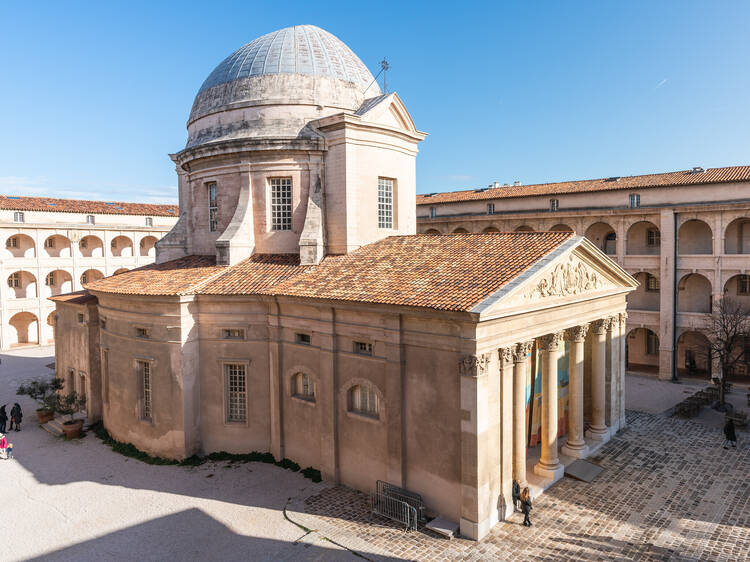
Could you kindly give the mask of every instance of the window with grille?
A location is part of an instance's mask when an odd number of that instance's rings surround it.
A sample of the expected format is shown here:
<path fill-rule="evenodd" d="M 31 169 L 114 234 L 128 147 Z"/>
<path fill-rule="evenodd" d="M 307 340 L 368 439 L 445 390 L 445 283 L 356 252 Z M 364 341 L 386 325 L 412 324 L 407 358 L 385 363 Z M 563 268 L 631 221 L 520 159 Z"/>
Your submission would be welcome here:
<path fill-rule="evenodd" d="M 738 279 L 738 288 L 737 295 L 750 295 L 750 276 L 746 275 L 740 275 Z"/>
<path fill-rule="evenodd" d="M 297 373 L 294 377 L 294 388 L 293 390 L 294 396 L 300 398 L 311 401 L 315 401 L 315 393 L 314 382 L 310 374 L 302 373 Z"/>
<path fill-rule="evenodd" d="M 372 343 L 360 342 L 353 342 L 354 352 L 355 353 L 363 355 L 372 355 L 373 348 Z"/>
<path fill-rule="evenodd" d="M 430 207 L 430 216 L 431 218 L 435 218 L 437 215 L 437 208 L 435 207 Z"/>
<path fill-rule="evenodd" d="M 228 328 L 222 330 L 222 335 L 223 339 L 244 339 L 245 335 L 244 329 L 234 328 Z"/>
<path fill-rule="evenodd" d="M 152 382 L 151 363 L 148 361 L 139 361 L 137 363 L 138 373 L 141 384 L 141 394 L 142 404 L 141 417 L 145 420 L 151 420 L 152 416 Z"/>
<path fill-rule="evenodd" d="M 18 238 L 16 237 L 10 237 L 6 242 L 6 247 L 11 248 L 17 248 L 18 246 Z"/>
<path fill-rule="evenodd" d="M 47 248 L 54 248 L 55 246 L 55 242 L 54 238 L 51 237 L 47 239 L 46 238 L 44 246 Z"/>
<path fill-rule="evenodd" d="M 550 199 L 550 211 L 557 211 L 559 207 L 559 200 L 557 199 Z"/>
<path fill-rule="evenodd" d="M 247 399 L 246 388 L 246 366 L 243 364 L 224 364 L 227 394 L 227 422 L 240 422 L 244 423 L 246 420 L 246 403 Z"/>
<path fill-rule="evenodd" d="M 86 284 L 88 281 L 88 277 L 86 272 L 84 272 L 81 276 L 81 282 L 82 284 Z"/>
<path fill-rule="evenodd" d="M 647 232 L 647 246 L 660 246 L 660 231 L 655 229 L 649 229 Z"/>
<path fill-rule="evenodd" d="M 349 411 L 359 414 L 377 418 L 379 413 L 379 405 L 377 395 L 373 386 L 368 383 L 354 386 L 348 392 L 348 403 Z"/>
<path fill-rule="evenodd" d="M 630 202 L 630 208 L 636 208 L 640 207 L 640 195 L 638 194 L 630 194 L 629 198 Z"/>
<path fill-rule="evenodd" d="M 659 341 L 657 336 L 652 332 L 648 332 L 646 342 L 646 353 L 649 355 L 658 355 Z"/>
<path fill-rule="evenodd" d="M 19 223 L 24 223 L 25 221 L 25 216 L 23 212 L 14 212 L 14 222 Z"/>
<path fill-rule="evenodd" d="M 386 178 L 378 178 L 378 228 L 393 228 L 393 180 Z"/>
<path fill-rule="evenodd" d="M 20 285 L 20 274 L 16 272 L 16 273 L 11 274 L 8 278 L 8 286 L 12 288 L 18 288 Z"/>
<path fill-rule="evenodd" d="M 652 275 L 648 275 L 647 280 L 647 291 L 658 291 L 660 290 L 659 279 Z"/>
<path fill-rule="evenodd" d="M 153 218 L 151 217 L 146 217 L 145 221 L 145 225 L 148 227 L 152 227 L 153 225 Z"/>
<path fill-rule="evenodd" d="M 54 286 L 55 282 L 54 276 L 54 272 L 51 272 L 46 276 L 45 283 L 48 286 Z"/>
<path fill-rule="evenodd" d="M 311 343 L 311 337 L 309 334 L 301 333 L 296 333 L 295 335 L 295 339 L 296 343 L 306 345 L 310 345 Z"/>
<path fill-rule="evenodd" d="M 217 185 L 214 181 L 206 184 L 208 196 L 209 231 L 213 232 L 217 230 L 218 224 L 217 220 L 218 210 L 217 189 Z"/>
<path fill-rule="evenodd" d="M 495 204 L 493 203 L 488 203 L 487 206 L 487 213 L 490 214 L 494 214 L 495 210 Z"/>
<path fill-rule="evenodd" d="M 271 220 L 272 230 L 292 230 L 292 178 L 272 178 L 269 180 L 271 189 Z"/>

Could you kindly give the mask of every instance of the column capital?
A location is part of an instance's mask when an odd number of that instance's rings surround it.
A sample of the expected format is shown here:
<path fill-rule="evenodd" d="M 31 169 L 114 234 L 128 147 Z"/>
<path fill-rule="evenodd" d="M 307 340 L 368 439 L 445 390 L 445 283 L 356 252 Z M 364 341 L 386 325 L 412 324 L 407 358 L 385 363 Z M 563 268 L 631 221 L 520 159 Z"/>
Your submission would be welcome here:
<path fill-rule="evenodd" d="M 566 339 L 570 341 L 579 342 L 583 342 L 589 329 L 589 324 L 583 324 L 578 326 L 573 327 L 566 330 Z"/>
<path fill-rule="evenodd" d="M 528 341 L 526 342 L 518 343 L 513 346 L 513 359 L 515 363 L 520 363 L 525 361 L 528 354 L 531 350 L 533 346 L 533 341 Z"/>
<path fill-rule="evenodd" d="M 622 312 L 618 314 L 619 318 L 619 321 L 622 326 L 625 326 L 628 316 L 627 312 Z"/>
<path fill-rule="evenodd" d="M 590 324 L 592 332 L 595 334 L 600 335 L 606 334 L 609 328 L 611 321 L 610 317 L 609 318 L 601 319 L 595 321 Z"/>
<path fill-rule="evenodd" d="M 540 348 L 541 348 L 547 351 L 558 351 L 560 342 L 563 340 L 564 332 L 557 332 L 545 335 L 537 338 Z"/>
<path fill-rule="evenodd" d="M 461 376 L 473 377 L 475 378 L 486 374 L 489 361 L 489 354 L 482 354 L 480 355 L 468 355 L 459 360 L 459 369 Z"/>
<path fill-rule="evenodd" d="M 498 348 L 498 357 L 502 365 L 503 364 L 509 363 L 513 361 L 513 356 L 514 346 L 510 346 L 508 347 Z"/>

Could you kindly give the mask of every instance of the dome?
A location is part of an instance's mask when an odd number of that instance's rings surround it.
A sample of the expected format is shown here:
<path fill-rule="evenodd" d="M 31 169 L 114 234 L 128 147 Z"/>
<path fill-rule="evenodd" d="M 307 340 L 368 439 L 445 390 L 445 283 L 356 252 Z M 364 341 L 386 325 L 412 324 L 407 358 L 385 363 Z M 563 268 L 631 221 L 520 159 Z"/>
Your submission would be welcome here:
<path fill-rule="evenodd" d="M 347 45 L 330 33 L 314 25 L 300 25 L 285 28 L 262 36 L 241 47 L 219 64 L 203 83 L 196 97 L 190 116 L 191 123 L 205 115 L 239 107 L 277 104 L 293 104 L 321 106 L 355 111 L 365 99 L 380 95 L 380 90 L 368 68 Z"/>

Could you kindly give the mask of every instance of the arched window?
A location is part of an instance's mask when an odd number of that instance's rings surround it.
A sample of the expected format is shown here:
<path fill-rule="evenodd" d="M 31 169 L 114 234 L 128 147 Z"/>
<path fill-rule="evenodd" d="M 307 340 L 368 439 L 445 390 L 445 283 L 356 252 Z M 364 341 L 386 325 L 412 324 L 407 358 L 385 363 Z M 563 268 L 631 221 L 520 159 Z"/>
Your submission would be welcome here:
<path fill-rule="evenodd" d="M 379 406 L 377 394 L 373 386 L 367 383 L 354 386 L 348 391 L 348 407 L 349 411 L 362 415 L 379 418 Z"/>
<path fill-rule="evenodd" d="M 313 379 L 311 375 L 304 373 L 296 373 L 293 378 L 293 395 L 298 398 L 310 401 L 315 401 L 315 387 Z"/>

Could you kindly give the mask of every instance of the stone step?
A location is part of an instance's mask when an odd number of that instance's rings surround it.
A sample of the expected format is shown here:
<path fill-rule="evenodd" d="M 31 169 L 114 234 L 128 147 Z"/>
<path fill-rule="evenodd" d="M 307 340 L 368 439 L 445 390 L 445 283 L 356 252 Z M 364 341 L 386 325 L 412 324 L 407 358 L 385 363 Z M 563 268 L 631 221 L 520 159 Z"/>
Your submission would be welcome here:
<path fill-rule="evenodd" d="M 64 435 L 63 425 L 66 420 L 67 422 L 67 416 L 65 417 L 58 415 L 57 416 L 42 426 L 46 431 L 55 436 L 60 436 Z M 80 414 L 74 414 L 74 420 L 83 419 L 84 422 L 83 427 L 84 431 L 89 429 L 90 425 L 84 415 Z"/>

